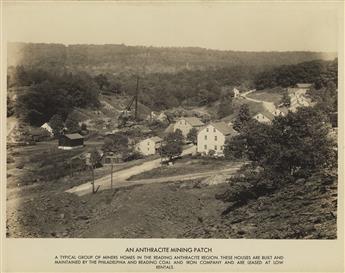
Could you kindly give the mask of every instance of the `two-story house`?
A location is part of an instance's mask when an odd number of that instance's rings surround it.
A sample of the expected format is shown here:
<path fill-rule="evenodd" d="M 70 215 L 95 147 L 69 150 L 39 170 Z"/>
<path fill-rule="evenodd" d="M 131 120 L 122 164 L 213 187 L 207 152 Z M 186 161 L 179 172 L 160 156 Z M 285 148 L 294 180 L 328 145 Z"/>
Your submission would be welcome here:
<path fill-rule="evenodd" d="M 211 123 L 200 130 L 197 137 L 197 152 L 205 155 L 210 153 L 210 151 L 214 151 L 215 155 L 221 156 L 225 155 L 223 153 L 225 141 L 238 133 L 235 130 L 225 122 L 215 122 Z"/>
<path fill-rule="evenodd" d="M 174 125 L 174 133 L 177 129 L 181 130 L 182 133 L 184 137 L 187 137 L 187 135 L 192 128 L 196 128 L 198 131 L 202 126 L 203 128 L 204 124 L 199 118 L 195 117 L 183 117 L 179 119 L 178 119 Z"/>

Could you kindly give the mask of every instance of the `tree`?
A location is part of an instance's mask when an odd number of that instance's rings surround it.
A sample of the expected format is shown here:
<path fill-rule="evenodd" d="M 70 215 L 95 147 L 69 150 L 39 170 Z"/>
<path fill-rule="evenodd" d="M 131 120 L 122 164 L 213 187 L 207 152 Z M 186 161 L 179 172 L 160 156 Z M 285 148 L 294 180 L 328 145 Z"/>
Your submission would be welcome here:
<path fill-rule="evenodd" d="M 80 127 L 78 122 L 75 118 L 70 115 L 66 118 L 65 125 L 67 129 L 70 133 L 74 133 L 80 131 Z"/>
<path fill-rule="evenodd" d="M 53 131 L 54 136 L 60 136 L 62 133 L 64 128 L 64 124 L 63 120 L 61 116 L 57 114 L 56 114 L 50 119 L 49 124 L 51 127 Z"/>
<path fill-rule="evenodd" d="M 94 168 L 100 163 L 101 157 L 100 153 L 96 150 L 98 149 L 93 149 L 90 154 L 90 163 L 92 168 Z"/>
<path fill-rule="evenodd" d="M 106 152 L 124 152 L 128 150 L 128 141 L 129 143 L 128 137 L 124 134 L 120 132 L 118 132 L 116 133 L 108 136 L 104 139 L 104 143 L 102 149 Z"/>
<path fill-rule="evenodd" d="M 283 94 L 283 95 L 280 102 L 283 106 L 288 107 L 290 107 L 291 101 L 287 91 L 286 90 Z"/>
<path fill-rule="evenodd" d="M 300 108 L 294 113 L 290 112 L 284 117 L 279 116 L 274 119 L 272 125 L 268 125 L 255 122 L 248 122 L 235 140 L 235 145 L 241 138 L 246 144 L 237 146 L 243 149 L 237 152 L 244 155 L 256 165 L 262 167 L 266 172 L 276 174 L 288 176 L 304 176 L 309 174 L 313 171 L 325 167 L 330 164 L 335 164 L 336 160 L 335 143 L 328 136 L 328 129 L 325 123 L 326 117 L 322 112 L 315 108 L 307 107 L 309 108 Z"/>
<path fill-rule="evenodd" d="M 9 96 L 7 96 L 7 117 L 9 117 L 13 115 L 14 113 L 14 104 L 12 100 L 11 100 Z"/>
<path fill-rule="evenodd" d="M 246 104 L 242 104 L 240 107 L 239 111 L 234 122 L 234 124 L 233 128 L 238 131 L 241 131 L 246 124 L 247 123 L 251 120 L 250 112 L 249 110 L 249 106 Z"/>
<path fill-rule="evenodd" d="M 224 155 L 225 159 L 229 160 L 238 159 L 242 159 L 246 157 L 246 153 L 245 155 L 246 149 L 246 142 L 244 138 L 240 135 L 238 135 L 231 138 L 231 139 L 226 141 L 224 145 Z"/>
<path fill-rule="evenodd" d="M 101 90 L 107 90 L 105 89 L 109 88 L 110 84 L 107 77 L 103 74 L 100 74 L 95 77 L 95 80 Z"/>
<path fill-rule="evenodd" d="M 232 104 L 232 100 L 221 100 L 221 101 L 218 107 L 218 111 L 217 113 L 219 118 L 223 118 L 227 116 L 232 114 L 233 112 Z"/>
<path fill-rule="evenodd" d="M 187 136 L 187 140 L 191 142 L 195 145 L 197 142 L 197 138 L 198 130 L 196 128 L 192 128 L 188 133 Z"/>
<path fill-rule="evenodd" d="M 167 135 L 164 140 L 165 143 L 162 147 L 162 156 L 168 157 L 170 161 L 175 157 L 180 156 L 183 150 L 183 136 L 181 131 L 179 130 L 174 131 L 176 132 L 172 132 Z"/>

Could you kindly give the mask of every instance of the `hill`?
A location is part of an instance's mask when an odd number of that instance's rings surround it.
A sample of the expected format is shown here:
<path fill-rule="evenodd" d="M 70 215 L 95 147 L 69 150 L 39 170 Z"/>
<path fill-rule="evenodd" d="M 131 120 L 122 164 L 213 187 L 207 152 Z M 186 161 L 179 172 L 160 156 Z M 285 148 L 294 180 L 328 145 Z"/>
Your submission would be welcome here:
<path fill-rule="evenodd" d="M 92 74 L 109 73 L 138 72 L 145 63 L 146 73 L 175 73 L 182 70 L 201 70 L 207 68 L 228 67 L 242 65 L 265 66 L 277 66 L 287 64 L 294 64 L 319 59 L 331 60 L 336 57 L 337 53 L 305 52 L 257 52 L 227 51 L 215 50 L 193 47 L 159 47 L 127 46 L 123 44 L 118 45 L 114 44 L 98 45 L 74 45 L 31 43 L 8 43 L 8 66 L 22 65 L 45 69 L 66 69 L 70 71 L 81 70 Z"/>

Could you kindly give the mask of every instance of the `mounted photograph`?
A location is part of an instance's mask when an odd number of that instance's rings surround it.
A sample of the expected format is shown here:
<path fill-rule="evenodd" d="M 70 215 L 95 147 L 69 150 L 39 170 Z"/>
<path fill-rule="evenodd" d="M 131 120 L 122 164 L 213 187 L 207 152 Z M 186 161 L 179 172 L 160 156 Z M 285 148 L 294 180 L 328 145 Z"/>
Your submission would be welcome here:
<path fill-rule="evenodd" d="M 7 102 L 6 153 L 6 238 L 111 238 L 266 239 L 337 240 L 338 175 L 338 12 L 334 5 L 265 3 L 241 4 L 150 4 L 140 5 L 109 3 L 86 5 L 41 3 L 33 13 L 30 5 L 7 5 L 6 10 L 6 98 Z"/>

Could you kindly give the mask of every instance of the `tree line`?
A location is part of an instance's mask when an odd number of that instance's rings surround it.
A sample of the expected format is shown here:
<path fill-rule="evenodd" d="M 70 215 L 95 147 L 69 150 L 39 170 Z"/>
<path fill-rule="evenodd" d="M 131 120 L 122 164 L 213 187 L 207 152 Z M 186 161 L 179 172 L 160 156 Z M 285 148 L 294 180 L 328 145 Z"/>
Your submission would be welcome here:
<path fill-rule="evenodd" d="M 290 87 L 294 86 L 298 83 L 312 83 L 316 89 L 319 89 L 326 86 L 331 82 L 337 85 L 338 77 L 337 75 L 338 71 L 338 60 L 334 59 L 333 61 L 328 61 L 316 60 L 308 62 L 304 62 L 299 64 L 289 65 L 284 65 L 267 70 L 257 74 L 255 78 L 254 83 L 256 89 L 260 89 L 271 88 L 278 86 L 285 87 Z"/>

